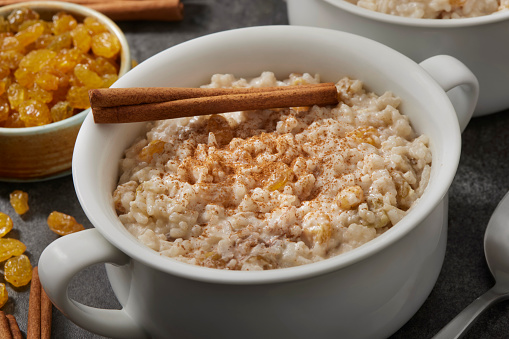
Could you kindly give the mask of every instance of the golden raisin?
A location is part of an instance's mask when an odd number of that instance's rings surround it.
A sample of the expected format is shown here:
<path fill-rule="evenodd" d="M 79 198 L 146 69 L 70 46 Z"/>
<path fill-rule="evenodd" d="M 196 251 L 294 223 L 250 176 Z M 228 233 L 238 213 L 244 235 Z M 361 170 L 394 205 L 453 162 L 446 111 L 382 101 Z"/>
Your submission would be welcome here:
<path fill-rule="evenodd" d="M 31 280 L 32 276 L 32 266 L 29 259 L 26 255 L 21 255 L 12 258 L 7 261 L 4 266 L 4 274 L 5 280 L 12 284 L 13 286 L 18 287 L 24 286 L 28 284 Z"/>
<path fill-rule="evenodd" d="M 47 49 L 48 47 L 54 39 L 55 38 L 54 35 L 50 34 L 42 34 L 35 42 L 35 49 Z"/>
<path fill-rule="evenodd" d="M 8 50 L 10 51 L 6 51 L 0 52 L 0 59 L 3 65 L 5 65 L 11 69 L 14 69 L 18 67 L 19 63 L 24 56 L 23 54 L 17 51 L 13 50 Z"/>
<path fill-rule="evenodd" d="M 60 51 L 57 55 L 52 61 L 50 66 L 54 69 L 59 72 L 66 73 L 70 71 L 81 61 L 82 55 L 80 51 L 76 49 L 65 49 Z"/>
<path fill-rule="evenodd" d="M 35 74 L 31 71 L 26 68 L 19 67 L 14 73 L 15 78 L 17 82 L 21 85 L 26 88 L 30 88 L 33 84 L 35 80 Z"/>
<path fill-rule="evenodd" d="M 147 162 L 150 162 L 152 159 L 154 154 L 163 152 L 164 150 L 165 142 L 160 140 L 153 140 L 146 146 L 140 151 L 139 156 L 140 160 Z"/>
<path fill-rule="evenodd" d="M 73 40 L 73 45 L 78 49 L 84 53 L 88 52 L 91 47 L 92 36 L 90 35 L 89 30 L 83 25 L 85 24 L 78 24 L 71 32 L 72 42 Z"/>
<path fill-rule="evenodd" d="M 319 213 L 317 214 L 312 213 L 307 216 L 304 221 L 302 236 L 303 239 L 306 244 L 311 247 L 317 244 L 323 244 L 327 242 L 331 239 L 333 232 L 333 228 L 331 224 L 331 220 L 328 215 Z M 308 219 L 313 214 L 312 221 Z"/>
<path fill-rule="evenodd" d="M 0 78 L 4 79 L 10 75 L 10 70 L 8 66 L 3 64 L 0 64 Z"/>
<path fill-rule="evenodd" d="M 57 234 L 62 236 L 84 230 L 83 225 L 78 223 L 75 218 L 69 215 L 62 213 L 54 211 L 48 217 L 47 222 L 50 229 Z"/>
<path fill-rule="evenodd" d="M 120 43 L 116 36 L 111 33 L 107 32 L 103 32 L 93 36 L 92 38 L 91 47 L 94 54 L 108 58 L 112 58 L 116 56 L 119 52 L 121 47 Z"/>
<path fill-rule="evenodd" d="M 88 66 L 81 64 L 77 64 L 74 69 L 74 73 L 77 78 L 85 87 L 92 88 L 96 88 L 101 87 L 103 81 L 99 75 L 95 72 L 90 70 Z"/>
<path fill-rule="evenodd" d="M 41 88 L 36 84 L 35 84 L 28 90 L 28 94 L 30 99 L 33 99 L 46 104 L 51 102 L 53 98 L 53 97 L 52 93 Z"/>
<path fill-rule="evenodd" d="M 339 192 L 337 196 L 337 205 L 341 208 L 347 210 L 355 208 L 361 204 L 364 200 L 364 194 L 363 189 L 359 186 L 356 185 L 347 187 Z"/>
<path fill-rule="evenodd" d="M 7 92 L 8 88 L 12 82 L 11 78 L 8 76 L 0 80 L 0 98 L 4 98 L 6 102 L 7 96 Z"/>
<path fill-rule="evenodd" d="M 274 191 L 282 189 L 293 177 L 293 172 L 289 166 L 282 162 L 273 162 L 263 167 L 262 171 L 262 175 L 266 177 L 263 180 L 264 186 L 266 186 L 269 191 Z"/>
<path fill-rule="evenodd" d="M 54 51 L 47 49 L 41 49 L 39 50 L 34 50 L 30 52 L 20 61 L 19 66 L 21 68 L 25 68 L 29 71 L 33 72 L 37 72 L 41 70 L 45 66 L 57 55 Z"/>
<path fill-rule="evenodd" d="M 303 230 L 303 235 L 307 241 L 307 242 L 311 243 L 315 243 L 322 244 L 327 242 L 331 238 L 332 232 L 332 227 L 330 223 L 322 223 L 324 224 L 319 224 Z"/>
<path fill-rule="evenodd" d="M 41 88 L 47 91 L 53 91 L 58 89 L 59 81 L 59 77 L 48 72 L 40 72 L 36 74 L 35 79 L 35 83 Z"/>
<path fill-rule="evenodd" d="M 0 96 L 4 94 L 4 92 L 5 94 L 8 87 L 7 82 L 8 81 L 1 80 L 0 81 Z"/>
<path fill-rule="evenodd" d="M 1 97 L 0 98 L 0 122 L 6 121 L 7 120 L 9 116 L 10 108 L 8 101 L 5 98 Z"/>
<path fill-rule="evenodd" d="M 26 127 L 24 123 L 20 118 L 19 112 L 13 111 L 9 116 L 6 121 L 2 123 L 3 125 L 3 127 L 15 128 L 19 128 Z"/>
<path fill-rule="evenodd" d="M 24 122 L 27 127 L 44 125 L 52 122 L 50 110 L 46 104 L 37 100 L 30 99 L 20 104 L 19 109 L 20 117 Z"/>
<path fill-rule="evenodd" d="M 77 22 L 75 18 L 71 15 L 67 14 L 63 12 L 58 12 L 60 13 L 55 14 L 52 19 L 53 23 L 53 28 L 52 28 L 54 35 L 58 35 L 63 33 L 72 31 L 77 25 Z"/>
<path fill-rule="evenodd" d="M 8 238 L 0 238 L 0 262 L 8 259 L 12 257 L 13 256 L 18 256 L 24 253 L 26 249 L 26 245 L 20 241 L 16 239 Z"/>
<path fill-rule="evenodd" d="M 20 43 L 19 42 L 15 37 L 11 35 L 8 35 L 4 37 L 0 46 L 0 49 L 3 50 L 17 50 L 21 49 Z"/>
<path fill-rule="evenodd" d="M 16 34 L 15 37 L 18 41 L 20 45 L 21 46 L 25 47 L 34 42 L 43 34 L 45 29 L 43 24 L 42 23 L 39 23 L 32 25 L 21 31 Z"/>
<path fill-rule="evenodd" d="M 7 89 L 11 84 L 13 79 L 11 79 L 10 74 L 1 79 L 0 82 L 0 96 L 2 96 L 4 94 L 8 95 L 7 94 Z M 7 98 L 7 96 L 4 97 Z M 9 71 L 10 73 L 10 70 Z"/>
<path fill-rule="evenodd" d="M 50 43 L 48 44 L 47 48 L 51 50 L 56 51 L 67 49 L 69 49 L 72 45 L 72 38 L 70 32 L 64 32 L 64 33 L 54 36 Z"/>
<path fill-rule="evenodd" d="M 0 283 L 0 308 L 4 306 L 8 300 L 8 291 L 5 284 L 4 283 Z"/>
<path fill-rule="evenodd" d="M 18 31 L 19 27 L 23 24 L 23 22 L 31 20 L 38 20 L 39 18 L 39 14 L 31 9 L 30 9 L 26 7 L 22 7 L 22 8 L 17 9 L 10 13 L 7 18 L 10 26 L 10 29 L 14 31 Z"/>
<path fill-rule="evenodd" d="M 101 75 L 109 74 L 113 74 L 117 75 L 118 71 L 117 67 L 105 58 L 101 57 L 98 57 L 91 61 L 90 66 L 91 70 Z"/>
<path fill-rule="evenodd" d="M 46 34 L 51 33 L 51 27 L 49 22 L 39 19 L 37 20 L 29 20 L 22 23 L 19 27 L 19 31 L 22 31 L 34 25 L 42 25 L 44 29 L 43 34 Z"/>
<path fill-rule="evenodd" d="M 60 101 L 66 101 L 67 92 L 71 86 L 70 81 L 70 75 L 66 75 L 59 78 L 59 82 L 57 90 L 53 91 L 53 103 L 56 103 Z"/>
<path fill-rule="evenodd" d="M 95 18 L 91 17 L 86 17 L 83 22 L 84 22 L 85 27 L 94 34 L 96 34 L 108 31 L 106 27 L 100 22 Z"/>
<path fill-rule="evenodd" d="M 0 237 L 2 237 L 4 236 L 12 230 L 13 226 L 13 222 L 9 215 L 8 215 L 4 213 L 0 212 Z"/>
<path fill-rule="evenodd" d="M 370 126 L 364 126 L 356 129 L 346 134 L 346 137 L 352 138 L 358 142 L 363 143 L 367 143 L 375 146 L 377 145 L 378 137 L 378 132 L 374 127 Z"/>
<path fill-rule="evenodd" d="M 102 87 L 106 88 L 109 87 L 118 80 L 118 76 L 115 74 L 106 74 L 102 76 Z"/>
<path fill-rule="evenodd" d="M 9 24 L 7 20 L 3 17 L 0 17 L 0 32 L 8 32 L 9 30 Z"/>
<path fill-rule="evenodd" d="M 81 109 L 85 109 L 89 107 L 90 107 L 90 103 L 88 93 L 88 89 L 87 87 L 79 86 L 71 86 L 71 87 L 68 91 L 66 98 L 66 100 L 70 103 L 72 107 Z"/>
<path fill-rule="evenodd" d="M 51 116 L 53 121 L 55 122 L 63 120 L 68 118 L 72 116 L 73 114 L 73 109 L 70 104 L 66 101 L 58 101 L 51 109 Z"/>
<path fill-rule="evenodd" d="M 7 91 L 8 95 L 8 99 L 11 107 L 11 109 L 15 109 L 17 110 L 21 103 L 28 99 L 28 92 L 26 88 L 25 88 L 21 85 L 17 83 L 12 83 L 9 87 Z"/>
<path fill-rule="evenodd" d="M 28 193 L 25 192 L 20 190 L 16 190 L 11 193 L 10 194 L 10 203 L 11 205 L 14 209 L 16 213 L 20 215 L 24 214 L 29 210 L 28 199 Z"/>

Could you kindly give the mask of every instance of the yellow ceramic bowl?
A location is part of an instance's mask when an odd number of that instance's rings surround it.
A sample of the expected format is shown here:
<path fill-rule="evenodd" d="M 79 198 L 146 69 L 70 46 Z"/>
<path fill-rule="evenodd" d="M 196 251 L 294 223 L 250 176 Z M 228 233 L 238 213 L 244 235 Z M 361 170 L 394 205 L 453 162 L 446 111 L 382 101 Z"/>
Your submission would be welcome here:
<path fill-rule="evenodd" d="M 73 150 L 76 138 L 81 125 L 90 109 L 86 109 L 70 118 L 43 126 L 19 128 L 0 128 L 0 181 L 35 181 L 49 179 L 65 175 L 70 173 Z M 121 56 L 119 76 L 125 74 L 131 67 L 130 50 L 126 39 L 122 31 L 111 19 L 96 11 L 83 6 L 65 2 L 47 1 L 39 1 L 37 2 L 26 2 L 13 5 L 4 6 L 0 8 L 0 16 L 7 17 L 15 8 L 28 7 L 39 13 L 42 19 L 50 20 L 54 13 L 63 11 L 73 15 L 79 21 L 86 17 L 94 17 L 102 23 L 119 39 L 121 46 Z"/>

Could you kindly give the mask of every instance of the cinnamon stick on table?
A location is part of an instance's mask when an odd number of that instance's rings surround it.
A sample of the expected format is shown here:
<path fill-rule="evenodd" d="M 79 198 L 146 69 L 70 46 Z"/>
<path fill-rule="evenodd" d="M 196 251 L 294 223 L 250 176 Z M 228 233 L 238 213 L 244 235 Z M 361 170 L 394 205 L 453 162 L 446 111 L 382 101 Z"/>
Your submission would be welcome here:
<path fill-rule="evenodd" d="M 51 314 L 52 310 L 52 304 L 43 289 L 39 279 L 38 271 L 38 267 L 34 267 L 32 274 L 32 277 L 29 300 L 28 322 L 27 331 L 27 339 L 49 339 L 51 334 L 51 322 L 52 318 Z"/>
<path fill-rule="evenodd" d="M 323 84 L 272 87 L 260 88 L 235 88 L 231 89 L 219 88 L 109 88 L 90 90 L 89 97 L 95 123 L 116 123 L 137 122 L 231 112 L 237 111 L 304 106 L 338 104 L 338 94 L 334 83 L 321 83 Z"/>
<path fill-rule="evenodd" d="M 40 281 L 38 275 L 38 268 L 35 266 L 32 272 L 32 277 L 30 289 L 29 300 L 28 320 L 27 329 L 27 339 L 39 339 L 41 331 L 41 286 Z"/>
<path fill-rule="evenodd" d="M 11 332 L 9 323 L 8 319 L 3 311 L 0 311 L 0 338 L 5 339 L 11 339 L 13 338 Z"/>
<path fill-rule="evenodd" d="M 126 20 L 146 20 L 169 21 L 179 21 L 183 19 L 183 4 L 178 0 L 114 0 L 110 1 L 106 0 L 55 0 L 79 4 L 96 10 L 117 21 Z M 0 0 L 0 6 L 24 2 L 27 0 Z"/>
<path fill-rule="evenodd" d="M 48 296 L 44 290 L 41 284 L 41 339 L 50 339 L 51 335 L 52 312 L 53 305 Z"/>
<path fill-rule="evenodd" d="M 121 1 L 115 0 L 113 1 L 105 1 L 101 3 L 93 4 L 86 4 L 87 7 L 94 9 L 117 21 L 126 20 L 146 20 L 169 21 L 179 21 L 183 19 L 183 4 L 178 0 L 123 0 Z"/>
<path fill-rule="evenodd" d="M 14 339 L 23 339 L 23 337 L 20 330 L 16 320 L 14 316 L 10 314 L 6 315 L 7 319 L 8 319 L 12 337 Z"/>

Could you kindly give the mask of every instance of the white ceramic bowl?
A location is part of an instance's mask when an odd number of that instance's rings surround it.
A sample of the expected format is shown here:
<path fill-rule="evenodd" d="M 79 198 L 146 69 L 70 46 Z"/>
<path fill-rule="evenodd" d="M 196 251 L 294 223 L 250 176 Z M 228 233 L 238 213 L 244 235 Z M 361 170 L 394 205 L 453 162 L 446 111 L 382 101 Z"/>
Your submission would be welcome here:
<path fill-rule="evenodd" d="M 6 128 L 0 127 L 0 181 L 18 181 L 23 182 L 44 180 L 70 174 L 71 170 L 72 156 L 76 137 L 83 121 L 91 109 L 86 109 L 70 118 L 43 126 L 20 128 Z M 128 43 L 123 33 L 117 25 L 107 17 L 96 11 L 80 5 L 58 1 L 39 1 L 35 2 L 25 2 L 0 7 L 0 16 L 7 17 L 13 10 L 23 7 L 28 7 L 38 12 L 43 20 L 50 20 L 54 14 L 62 11 L 72 14 L 76 19 L 81 20 L 87 16 L 96 18 L 102 23 L 119 39 L 121 45 L 119 77 L 125 74 L 131 67 L 131 58 Z"/>
<path fill-rule="evenodd" d="M 509 46 L 507 37 L 509 32 L 509 11 L 501 12 L 479 17 L 447 20 L 407 18 L 370 11 L 343 0 L 286 0 L 290 25 L 303 25 L 335 29 L 364 36 L 380 42 L 399 51 L 417 62 L 438 54 L 446 54 L 457 58 L 470 68 L 479 80 L 480 86 L 480 97 L 474 116 L 479 116 L 504 110 L 509 108 Z"/>
<path fill-rule="evenodd" d="M 138 242 L 117 219 L 111 195 L 118 181 L 118 163 L 124 151 L 142 131 L 144 123 L 95 125 L 91 115 L 85 120 L 77 140 L 73 162 L 74 183 L 82 207 L 95 228 L 60 238 L 45 249 L 39 261 L 39 271 L 42 283 L 52 300 L 72 321 L 88 330 L 108 337 L 199 338 L 380 338 L 388 336 L 404 324 L 424 302 L 434 285 L 444 258 L 447 228 L 447 193 L 459 161 L 461 140 L 460 123 L 445 89 L 455 104 L 463 128 L 471 117 L 478 93 L 477 79 L 463 64 L 451 57 L 438 56 L 419 65 L 397 52 L 371 40 L 338 31 L 306 27 L 268 26 L 241 29 L 213 34 L 180 44 L 158 54 L 139 65 L 119 80 L 114 87 L 155 86 L 196 87 L 209 81 L 213 73 L 230 73 L 245 77 L 255 76 L 266 70 L 274 71 L 279 78 L 294 72 L 320 73 L 323 81 L 336 81 L 346 75 L 363 80 L 370 91 L 382 93 L 389 89 L 403 99 L 402 109 L 410 118 L 416 130 L 430 136 L 433 159 L 431 178 L 428 188 L 416 206 L 394 227 L 376 239 L 350 252 L 319 262 L 303 266 L 267 271 L 249 272 L 220 270 L 186 264 L 160 255 Z M 68 283 L 76 273 L 90 264 L 107 262 L 107 273 L 113 289 L 123 307 L 120 311 L 89 308 L 68 298 L 66 291 Z"/>

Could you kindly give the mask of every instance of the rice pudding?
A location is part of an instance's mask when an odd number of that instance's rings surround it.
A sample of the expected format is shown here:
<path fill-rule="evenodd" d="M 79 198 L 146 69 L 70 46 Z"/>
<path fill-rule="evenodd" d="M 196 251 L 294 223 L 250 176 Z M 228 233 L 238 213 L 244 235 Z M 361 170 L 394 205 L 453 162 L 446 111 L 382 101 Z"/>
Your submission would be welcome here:
<path fill-rule="evenodd" d="M 345 0 L 360 7 L 375 11 L 393 15 L 415 18 L 440 19 L 446 19 L 475 17 L 487 15 L 500 11 L 509 9 L 509 0 Z"/>
<path fill-rule="evenodd" d="M 432 159 L 428 138 L 415 132 L 406 116 L 399 111 L 400 99 L 389 92 L 379 95 L 367 91 L 361 81 L 345 77 L 337 82 L 339 104 L 334 107 L 306 107 L 240 112 L 153 122 L 147 124 L 147 133 L 127 149 L 120 165 L 120 180 L 112 196 L 120 220 L 134 237 L 162 255 L 195 265 L 232 270 L 259 270 L 291 267 L 319 261 L 354 249 L 384 233 L 399 221 L 423 194 L 429 179 Z M 319 83 L 319 75 L 291 74 L 287 80 L 277 80 L 273 73 L 266 72 L 250 80 L 235 78 L 232 74 L 214 75 L 207 87 L 264 87 Z"/>

